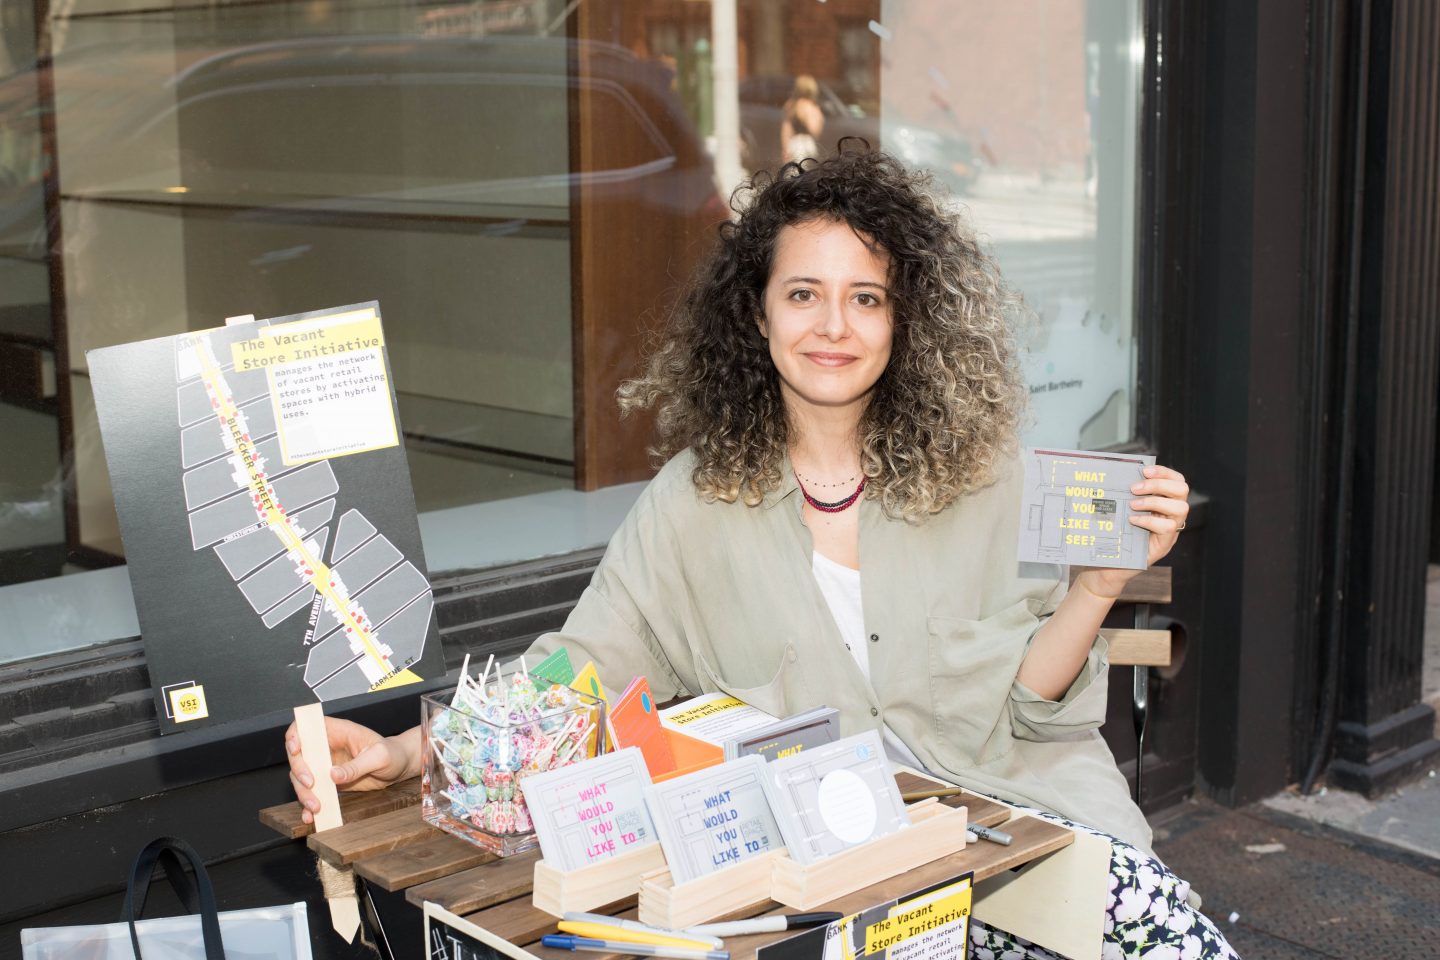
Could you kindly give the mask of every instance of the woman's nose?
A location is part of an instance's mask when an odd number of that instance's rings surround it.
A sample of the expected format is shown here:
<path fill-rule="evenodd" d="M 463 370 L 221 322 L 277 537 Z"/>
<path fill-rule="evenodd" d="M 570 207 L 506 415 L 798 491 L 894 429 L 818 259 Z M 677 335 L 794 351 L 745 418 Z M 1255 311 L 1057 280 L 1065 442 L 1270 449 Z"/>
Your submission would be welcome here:
<path fill-rule="evenodd" d="M 819 335 L 834 341 L 842 339 L 848 335 L 848 322 L 844 312 L 843 303 L 839 303 L 832 300 L 824 309 L 816 331 Z"/>

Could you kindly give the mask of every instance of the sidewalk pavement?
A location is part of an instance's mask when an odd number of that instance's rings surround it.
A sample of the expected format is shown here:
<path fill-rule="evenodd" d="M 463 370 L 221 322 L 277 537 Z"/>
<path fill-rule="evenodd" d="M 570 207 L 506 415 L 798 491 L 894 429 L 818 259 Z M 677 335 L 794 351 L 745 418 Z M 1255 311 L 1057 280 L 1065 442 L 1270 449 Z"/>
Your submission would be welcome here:
<path fill-rule="evenodd" d="M 1202 896 L 1203 909 L 1244 960 L 1354 960 L 1360 957 L 1386 957 L 1391 960 L 1433 960 L 1440 956 L 1440 770 L 1427 770 L 1406 786 L 1375 801 L 1343 790 L 1317 790 L 1307 798 L 1288 791 L 1234 811 L 1204 800 L 1190 800 L 1155 817 L 1155 852 Z M 1440 711 L 1440 566 L 1429 567 L 1422 697 Z"/>
<path fill-rule="evenodd" d="M 1203 900 L 1203 910 L 1226 935 L 1243 960 L 1350 960 L 1373 957 L 1426 960 L 1440 957 L 1440 770 L 1433 770 L 1377 801 L 1335 789 L 1317 789 L 1309 798 L 1287 791 L 1243 809 L 1231 810 L 1205 800 L 1191 800 L 1154 819 L 1156 852 L 1176 873 L 1190 881 Z M 1440 566 L 1430 567 L 1422 695 L 1440 710 Z"/>
<path fill-rule="evenodd" d="M 1311 800 L 1286 794 L 1235 811 L 1204 800 L 1186 802 L 1157 818 L 1155 847 L 1159 856 L 1203 897 L 1203 912 L 1221 929 L 1244 960 L 1307 960 L 1382 957 L 1392 960 L 1431 960 L 1440 955 L 1440 779 L 1426 777 L 1375 804 L 1335 789 Z M 1332 817 L 1331 808 L 1347 812 Z"/>

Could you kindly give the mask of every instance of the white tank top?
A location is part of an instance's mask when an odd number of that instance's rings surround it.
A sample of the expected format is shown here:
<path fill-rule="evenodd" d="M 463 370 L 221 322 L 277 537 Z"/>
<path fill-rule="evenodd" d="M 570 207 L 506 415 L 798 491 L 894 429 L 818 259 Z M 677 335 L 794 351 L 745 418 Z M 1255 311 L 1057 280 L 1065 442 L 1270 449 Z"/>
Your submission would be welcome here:
<path fill-rule="evenodd" d="M 813 574 L 837 625 L 841 637 L 867 682 L 871 678 L 862 607 L 860 571 L 851 569 L 824 556 L 817 551 L 812 551 Z M 889 760 L 923 771 L 925 767 L 913 753 L 886 724 L 881 728 Z"/>

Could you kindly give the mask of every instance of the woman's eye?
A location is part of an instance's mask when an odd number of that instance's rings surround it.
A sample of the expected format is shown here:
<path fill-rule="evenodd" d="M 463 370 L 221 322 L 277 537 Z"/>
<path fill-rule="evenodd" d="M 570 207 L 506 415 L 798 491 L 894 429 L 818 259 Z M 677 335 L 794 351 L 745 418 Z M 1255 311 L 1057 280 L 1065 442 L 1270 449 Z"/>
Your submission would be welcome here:
<path fill-rule="evenodd" d="M 863 306 L 877 306 L 881 305 L 881 301 L 876 295 L 869 293 L 862 293 L 857 296 L 856 300 Z"/>
<path fill-rule="evenodd" d="M 801 302 L 808 302 L 814 298 L 813 292 L 807 289 L 802 288 L 794 290 L 791 294 L 791 299 Z"/>

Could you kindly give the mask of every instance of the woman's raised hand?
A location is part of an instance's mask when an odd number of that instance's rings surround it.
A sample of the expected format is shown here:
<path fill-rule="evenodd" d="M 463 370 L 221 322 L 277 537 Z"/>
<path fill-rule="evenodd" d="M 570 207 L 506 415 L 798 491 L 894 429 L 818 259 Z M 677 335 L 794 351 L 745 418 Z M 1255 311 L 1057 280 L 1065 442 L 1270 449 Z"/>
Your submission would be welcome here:
<path fill-rule="evenodd" d="M 1171 551 L 1177 541 L 1179 532 L 1184 529 L 1190 508 L 1188 502 L 1190 489 L 1181 473 L 1159 464 L 1143 468 L 1144 479 L 1131 486 L 1132 495 L 1130 523 L 1149 531 L 1148 565 L 1154 565 Z M 1118 597 L 1126 583 L 1142 571 L 1114 568 L 1094 568 L 1084 571 L 1077 579 L 1085 579 L 1084 588 L 1103 597 Z"/>
<path fill-rule="evenodd" d="M 375 790 L 419 774 L 419 728 L 415 727 L 395 737 L 384 737 L 367 727 L 344 719 L 326 717 L 325 722 L 333 766 L 326 772 L 341 790 Z M 313 823 L 313 813 L 319 809 L 319 801 L 313 791 L 314 777 L 303 758 L 297 730 L 293 722 L 286 731 L 285 739 L 290 779 L 297 798 L 303 806 L 302 818 L 305 823 Z"/>

